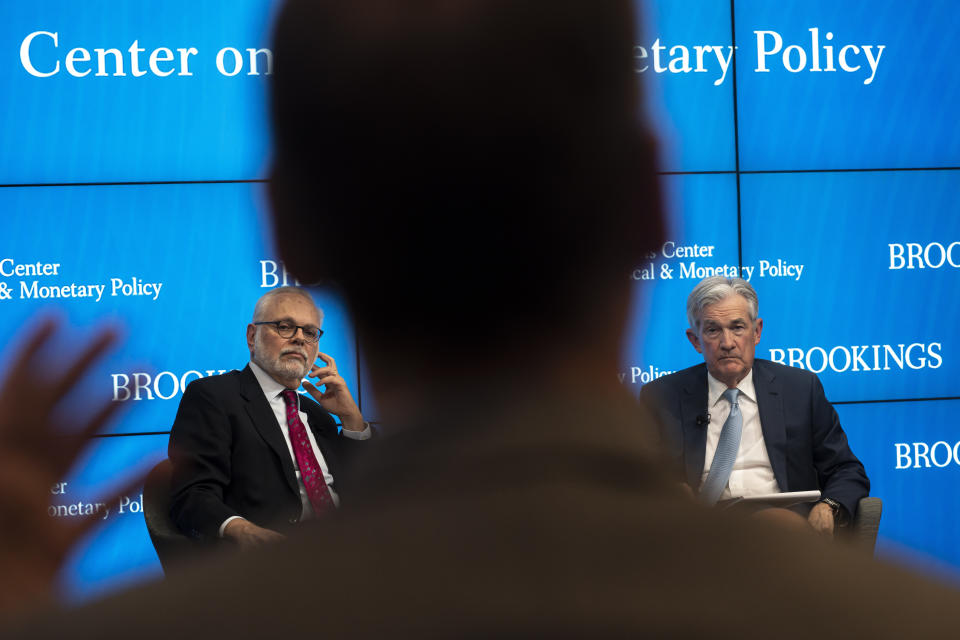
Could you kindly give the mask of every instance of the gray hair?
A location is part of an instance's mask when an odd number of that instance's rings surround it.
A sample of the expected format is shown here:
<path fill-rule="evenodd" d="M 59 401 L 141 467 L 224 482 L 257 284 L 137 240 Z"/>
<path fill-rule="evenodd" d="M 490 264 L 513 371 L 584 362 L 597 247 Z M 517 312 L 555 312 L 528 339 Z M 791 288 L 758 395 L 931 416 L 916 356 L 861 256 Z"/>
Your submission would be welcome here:
<path fill-rule="evenodd" d="M 725 299 L 733 295 L 739 295 L 747 300 L 751 321 L 755 323 L 758 316 L 758 297 L 756 292 L 750 284 L 741 278 L 728 278 L 721 276 L 712 276 L 704 279 L 696 285 L 689 295 L 687 301 L 687 316 L 690 328 L 699 334 L 701 317 L 705 307 Z"/>
<path fill-rule="evenodd" d="M 291 295 L 300 297 L 308 301 L 317 311 L 319 321 L 322 322 L 323 318 L 323 311 L 316 304 L 313 298 L 307 290 L 301 287 L 289 286 L 284 286 L 272 289 L 259 298 L 255 305 L 252 322 L 256 322 L 265 320 L 266 311 L 272 299 L 278 296 L 287 295 Z"/>

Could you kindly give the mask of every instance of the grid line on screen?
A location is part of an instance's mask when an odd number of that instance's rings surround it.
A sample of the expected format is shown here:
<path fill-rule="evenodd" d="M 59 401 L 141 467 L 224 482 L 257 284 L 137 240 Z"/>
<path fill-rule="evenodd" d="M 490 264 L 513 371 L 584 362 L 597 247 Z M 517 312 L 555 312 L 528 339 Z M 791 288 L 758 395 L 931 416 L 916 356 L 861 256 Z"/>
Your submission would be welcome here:
<path fill-rule="evenodd" d="M 738 91 L 737 80 L 736 39 L 734 0 L 730 0 L 731 28 L 731 43 L 734 54 L 730 55 L 732 68 L 732 88 L 733 112 L 734 154 L 736 179 L 737 217 L 737 245 L 738 267 L 742 271 L 743 263 L 742 246 L 741 191 L 741 180 L 739 138 Z"/>
<path fill-rule="evenodd" d="M 657 174 L 667 176 L 680 175 L 731 175 L 735 174 L 744 175 L 789 174 L 834 173 L 868 173 L 873 172 L 946 171 L 960 171 L 960 166 L 938 166 L 934 167 L 914 167 L 848 168 L 818 169 L 738 170 L 685 171 L 662 171 Z"/>
<path fill-rule="evenodd" d="M 943 401 L 960 400 L 960 396 L 945 396 L 941 397 L 927 397 L 907 398 L 868 400 L 842 401 L 831 401 L 831 404 L 836 405 L 871 404 L 891 403 L 914 402 Z"/>
<path fill-rule="evenodd" d="M 16 188 L 37 187 L 78 187 L 101 186 L 143 186 L 166 185 L 242 184 L 265 183 L 270 181 L 266 179 L 224 179 L 220 180 L 143 181 L 120 181 L 98 182 L 79 182 L 0 184 L 0 187 Z"/>

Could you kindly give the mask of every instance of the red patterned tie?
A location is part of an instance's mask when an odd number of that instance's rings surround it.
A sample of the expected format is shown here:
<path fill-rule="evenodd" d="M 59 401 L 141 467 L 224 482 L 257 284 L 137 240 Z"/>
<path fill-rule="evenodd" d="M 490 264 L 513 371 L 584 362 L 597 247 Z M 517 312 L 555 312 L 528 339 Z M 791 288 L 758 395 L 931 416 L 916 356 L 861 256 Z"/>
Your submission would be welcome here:
<path fill-rule="evenodd" d="M 324 475 L 311 446 L 306 429 L 299 416 L 296 392 L 288 389 L 281 392 L 286 406 L 286 414 L 290 439 L 294 453 L 300 472 L 302 481 L 305 486 L 307 495 L 316 515 L 320 516 L 334 508 L 333 500 L 325 481 Z"/>

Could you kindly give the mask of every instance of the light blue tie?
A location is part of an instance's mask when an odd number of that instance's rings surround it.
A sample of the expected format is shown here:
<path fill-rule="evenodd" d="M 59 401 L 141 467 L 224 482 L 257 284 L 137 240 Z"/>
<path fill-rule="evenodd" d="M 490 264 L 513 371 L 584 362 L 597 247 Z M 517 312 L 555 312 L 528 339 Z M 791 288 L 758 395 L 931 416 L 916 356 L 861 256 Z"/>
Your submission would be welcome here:
<path fill-rule="evenodd" d="M 700 497 L 706 504 L 711 505 L 715 504 L 726 486 L 735 463 L 741 439 L 742 427 L 742 416 L 737 402 L 739 389 L 727 389 L 723 394 L 730 404 L 730 413 L 722 428 L 710 470 L 700 492 Z"/>

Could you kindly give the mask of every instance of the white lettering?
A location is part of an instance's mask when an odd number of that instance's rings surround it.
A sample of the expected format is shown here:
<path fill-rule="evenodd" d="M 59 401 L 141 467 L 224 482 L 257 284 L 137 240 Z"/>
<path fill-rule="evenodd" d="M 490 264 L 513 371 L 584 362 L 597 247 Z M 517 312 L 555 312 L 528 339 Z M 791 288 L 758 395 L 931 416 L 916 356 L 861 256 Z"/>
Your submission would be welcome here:
<path fill-rule="evenodd" d="M 855 45 L 846 45 L 840 49 L 838 59 L 840 66 L 844 71 L 851 72 L 860 69 L 860 65 L 854 66 L 849 66 L 846 61 L 846 55 L 847 51 L 852 49 L 855 54 L 859 54 L 859 48 Z"/>
<path fill-rule="evenodd" d="M 904 268 L 906 262 L 903 256 L 904 254 L 904 246 L 901 244 L 890 243 L 888 245 L 890 252 L 890 263 L 889 270 L 898 270 Z"/>
<path fill-rule="evenodd" d="M 864 45 L 863 50 L 868 61 L 871 71 L 870 77 L 863 82 L 864 85 L 868 85 L 872 83 L 876 73 L 880 58 L 885 47 L 885 45 L 878 45 L 876 57 L 875 59 L 872 53 L 873 45 Z"/>
<path fill-rule="evenodd" d="M 758 65 L 754 72 L 770 72 L 766 65 L 766 57 L 769 55 L 774 55 L 780 51 L 782 47 L 782 39 L 778 32 L 771 31 L 753 31 L 756 35 Z M 768 49 L 765 44 L 767 36 L 773 36 L 773 49 Z"/>
<path fill-rule="evenodd" d="M 22 41 L 19 52 L 21 64 L 28 73 L 36 77 L 49 77 L 57 74 L 60 70 L 60 65 L 59 61 L 56 62 L 53 71 L 47 72 L 38 71 L 34 65 L 30 57 L 30 48 L 33 41 L 37 36 L 48 36 L 53 42 L 54 49 L 58 47 L 58 32 L 37 31 L 30 34 Z"/>
<path fill-rule="evenodd" d="M 68 72 L 71 76 L 78 77 L 83 77 L 89 74 L 91 70 L 87 69 L 81 72 L 76 67 L 76 62 L 89 62 L 91 58 L 87 50 L 80 48 L 74 48 L 69 51 L 65 59 L 65 65 Z"/>
<path fill-rule="evenodd" d="M 913 442 L 914 452 L 914 468 L 920 468 L 920 460 L 923 459 L 925 468 L 929 468 L 931 465 L 928 456 L 929 447 L 926 443 L 920 442 Z"/>
<path fill-rule="evenodd" d="M 722 52 L 723 47 L 715 46 L 713 48 L 715 54 L 721 67 L 722 73 L 721 77 L 713 83 L 715 87 L 721 85 L 724 81 L 733 55 L 734 47 L 729 45 L 726 47 L 728 52 L 725 58 Z"/>
<path fill-rule="evenodd" d="M 271 50 L 264 48 L 258 49 L 248 48 L 250 70 L 247 75 L 260 75 L 258 63 L 259 55 L 264 54 L 266 58 L 266 70 L 265 75 L 272 75 L 273 71 L 273 58 Z"/>
<path fill-rule="evenodd" d="M 243 64 L 241 53 L 236 49 L 232 47 L 225 47 L 218 52 L 216 58 L 216 66 L 219 72 L 223 75 L 230 77 L 236 76 L 242 70 Z M 232 72 L 228 72 L 225 67 L 225 54 L 228 53 L 233 57 L 233 68 Z"/>
<path fill-rule="evenodd" d="M 942 347 L 941 343 L 930 343 L 927 350 L 927 354 L 931 361 L 929 368 L 936 369 L 942 365 L 943 360 L 940 354 L 940 350 Z M 936 365 L 932 364 L 932 360 L 936 360 Z M 935 346 L 937 350 L 933 350 Z"/>
<path fill-rule="evenodd" d="M 784 68 L 793 73 L 797 73 L 801 71 L 805 68 L 807 60 L 806 53 L 803 48 L 798 45 L 789 45 L 784 51 L 782 56 Z M 791 66 L 790 61 L 791 52 L 796 52 L 798 60 L 796 67 Z"/>
<path fill-rule="evenodd" d="M 160 400 L 169 400 L 182 393 L 191 380 L 227 373 L 224 369 L 202 371 L 198 370 L 189 370 L 180 375 L 170 371 L 162 371 L 154 376 L 145 372 L 136 372 L 129 374 L 111 374 L 113 382 L 113 401 L 117 402 L 151 400 L 155 397 Z"/>
<path fill-rule="evenodd" d="M 122 374 L 112 374 L 113 384 L 113 396 L 112 398 L 114 402 L 120 402 L 128 400 L 132 396 L 128 387 L 129 383 L 129 376 Z"/>
<path fill-rule="evenodd" d="M 850 367 L 851 361 L 851 357 L 849 352 L 845 347 L 839 346 L 835 346 L 829 353 L 829 365 L 832 370 L 838 372 L 844 372 Z M 839 352 L 844 355 L 844 363 L 843 367 L 839 367 L 835 361 L 835 355 Z"/>
<path fill-rule="evenodd" d="M 148 61 L 151 72 L 156 76 L 165 77 L 177 71 L 179 76 L 191 76 L 189 69 L 189 57 L 198 53 L 197 48 L 178 48 L 179 56 L 179 64 L 162 70 L 158 63 L 175 61 L 173 51 L 166 47 L 159 47 L 151 52 Z M 56 75 L 60 72 L 60 60 L 55 61 L 52 71 L 38 70 L 31 59 L 31 46 L 37 37 L 44 36 L 52 40 L 54 50 L 59 48 L 59 32 L 36 31 L 30 34 L 20 44 L 20 58 L 23 68 L 31 75 L 44 78 Z M 117 48 L 100 48 L 93 49 L 96 59 L 96 76 L 125 77 L 124 64 L 124 52 Z M 64 59 L 66 70 L 73 77 L 86 77 L 91 71 L 85 63 L 89 63 L 93 59 L 89 50 L 81 47 L 70 48 Z M 140 54 L 145 52 L 136 39 L 125 51 L 129 56 L 130 70 L 133 77 L 141 77 L 148 74 L 141 67 Z M 255 65 L 257 55 L 262 52 L 267 52 L 267 74 L 272 73 L 272 61 L 268 49 L 251 50 L 251 62 Z"/>
<path fill-rule="evenodd" d="M 94 51 L 97 55 L 98 64 L 96 76 L 106 76 L 110 75 L 122 77 L 126 75 L 123 70 L 123 58 L 121 53 L 118 49 L 110 48 L 112 49 L 95 48 Z M 111 75 L 106 72 L 106 58 L 107 54 L 112 55 L 114 62 L 114 71 Z"/>
<path fill-rule="evenodd" d="M 797 347 L 783 348 L 768 348 L 770 360 L 789 366 L 805 369 L 820 373 L 828 367 L 835 372 L 863 372 L 898 369 L 905 370 L 937 369 L 943 365 L 942 344 L 938 342 L 925 343 L 915 342 L 909 344 L 905 343 L 876 345 L 839 345 L 827 348 L 815 346 L 805 350 Z"/>
<path fill-rule="evenodd" d="M 899 350 L 899 354 L 896 353 L 891 345 L 883 345 L 884 351 L 884 370 L 890 370 L 889 361 L 891 357 L 899 369 L 903 370 L 904 354 L 904 344 L 898 344 Z"/>
<path fill-rule="evenodd" d="M 814 347 L 807 351 L 806 358 L 806 368 L 815 373 L 819 373 L 825 370 L 828 364 L 828 356 L 826 351 L 820 347 Z M 822 360 L 822 364 L 819 368 L 815 368 L 811 363 L 811 357 L 814 352 L 819 353 Z"/>
<path fill-rule="evenodd" d="M 952 453 L 950 445 L 944 441 L 938 441 L 930 448 L 930 458 L 935 467 L 942 468 L 948 466 L 952 459 Z M 937 448 L 942 444 L 946 452 L 946 458 L 942 465 L 938 463 L 936 454 Z"/>
<path fill-rule="evenodd" d="M 153 391 L 161 400 L 169 400 L 178 394 L 180 390 L 179 380 L 172 372 L 164 371 L 156 376 L 153 381 Z M 166 376 L 172 380 L 172 386 L 169 394 L 165 395 L 160 391 L 160 381 Z"/>
<path fill-rule="evenodd" d="M 160 62 L 170 62 L 174 60 L 173 52 L 169 49 L 164 47 L 159 48 L 154 50 L 149 57 L 149 62 L 148 62 L 151 72 L 158 76 L 165 77 L 174 73 L 175 69 L 171 68 L 165 70 L 161 70 L 158 64 Z"/>

